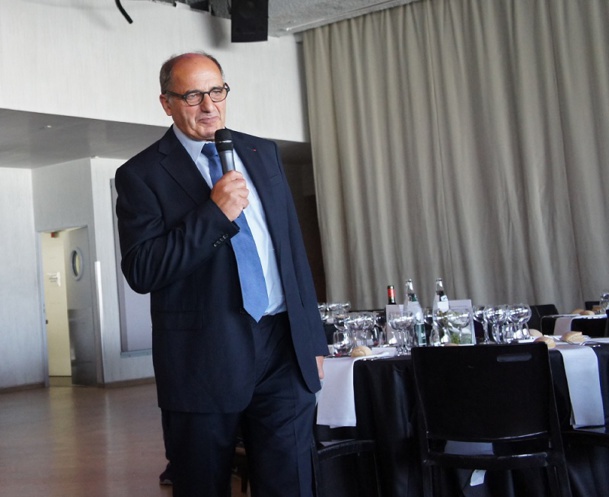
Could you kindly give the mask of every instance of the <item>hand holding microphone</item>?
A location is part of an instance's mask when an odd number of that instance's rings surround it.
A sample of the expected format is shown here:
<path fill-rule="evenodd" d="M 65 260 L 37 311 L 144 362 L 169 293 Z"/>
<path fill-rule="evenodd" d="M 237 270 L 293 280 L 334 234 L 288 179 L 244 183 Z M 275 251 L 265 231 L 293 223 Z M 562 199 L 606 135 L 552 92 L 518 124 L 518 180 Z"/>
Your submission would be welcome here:
<path fill-rule="evenodd" d="M 231 221 L 234 221 L 249 204 L 248 199 L 249 192 L 243 175 L 235 170 L 232 136 L 230 130 L 226 129 L 218 129 L 215 133 L 215 142 L 222 168 L 223 175 L 214 186 L 212 190 L 211 198 Z"/>

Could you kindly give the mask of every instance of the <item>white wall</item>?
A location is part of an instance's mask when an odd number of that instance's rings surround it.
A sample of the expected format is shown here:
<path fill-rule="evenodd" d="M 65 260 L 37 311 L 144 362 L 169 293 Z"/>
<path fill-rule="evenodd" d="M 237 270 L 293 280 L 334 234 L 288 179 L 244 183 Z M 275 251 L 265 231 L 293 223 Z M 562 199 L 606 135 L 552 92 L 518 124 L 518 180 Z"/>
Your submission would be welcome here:
<path fill-rule="evenodd" d="M 45 344 L 41 282 L 39 278 L 39 270 L 37 252 L 37 238 L 34 227 L 33 196 L 31 179 L 32 171 L 0 168 L 0 261 L 0 364 L 0 389 L 11 387 L 43 383 L 46 375 Z"/>
<path fill-rule="evenodd" d="M 100 320 L 96 324 L 97 342 L 101 349 L 103 365 L 103 383 L 107 383 L 152 377 L 153 372 L 150 354 L 121 354 L 120 328 L 116 271 L 117 271 L 114 245 L 113 210 L 110 182 L 122 161 L 107 159 L 82 159 L 82 160 L 35 169 L 32 174 L 34 195 L 35 227 L 38 232 L 86 225 L 89 229 L 89 242 L 92 261 L 98 263 L 101 270 L 98 284 L 101 289 L 101 299 L 96 300 L 101 307 L 96 309 Z"/>
<path fill-rule="evenodd" d="M 101 336 L 104 376 L 104 382 L 108 383 L 154 376 L 150 354 L 121 354 L 121 343 L 119 309 L 118 304 L 117 269 L 114 238 L 113 212 L 114 208 L 112 201 L 110 181 L 114 177 L 116 169 L 121 165 L 122 161 L 107 159 L 91 159 L 93 219 L 96 237 L 95 253 L 101 269 L 102 304 Z"/>
<path fill-rule="evenodd" d="M 178 7 L 150 1 L 122 1 L 135 23 L 129 25 L 120 13 L 113 1 L 85 0 L 24 1 L 0 0 L 0 108 L 154 125 L 165 125 L 171 123 L 158 102 L 158 72 L 163 61 L 173 54 L 195 50 L 205 50 L 220 59 L 232 90 L 229 97 L 227 126 L 274 139 L 301 142 L 308 142 L 307 120 L 302 87 L 303 81 L 299 47 L 294 37 L 271 38 L 266 42 L 230 44 L 230 21 L 212 17 L 209 13 L 195 11 L 182 4 Z"/>

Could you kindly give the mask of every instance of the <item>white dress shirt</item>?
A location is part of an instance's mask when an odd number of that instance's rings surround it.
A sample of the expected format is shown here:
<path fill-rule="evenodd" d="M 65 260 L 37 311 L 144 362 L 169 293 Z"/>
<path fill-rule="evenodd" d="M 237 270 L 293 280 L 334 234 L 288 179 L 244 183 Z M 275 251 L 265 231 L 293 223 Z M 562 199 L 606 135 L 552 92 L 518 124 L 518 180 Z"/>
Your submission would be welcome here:
<path fill-rule="evenodd" d="M 259 195 L 242 161 L 236 152 L 234 152 L 235 169 L 244 175 L 249 192 L 248 200 L 249 206 L 243 211 L 253 236 L 264 274 L 269 302 L 265 314 L 275 314 L 286 310 L 284 294 L 272 240 L 267 226 L 265 214 Z M 196 165 L 208 185 L 212 188 L 212 184 L 207 157 L 201 151 L 206 142 L 196 141 L 188 138 L 175 124 L 172 129 Z"/>

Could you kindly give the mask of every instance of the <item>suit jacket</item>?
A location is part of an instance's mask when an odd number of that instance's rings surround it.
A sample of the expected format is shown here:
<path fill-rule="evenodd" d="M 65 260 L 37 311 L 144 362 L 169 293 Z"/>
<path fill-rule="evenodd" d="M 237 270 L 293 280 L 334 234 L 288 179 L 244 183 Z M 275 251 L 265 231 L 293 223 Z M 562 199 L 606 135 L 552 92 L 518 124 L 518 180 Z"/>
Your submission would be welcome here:
<path fill-rule="evenodd" d="M 115 183 L 118 194 L 117 211 L 123 272 L 130 286 L 138 293 L 150 293 L 153 341 L 153 358 L 160 408 L 190 412 L 236 412 L 246 407 L 252 395 L 255 377 L 252 332 L 249 315 L 243 310 L 236 262 L 230 240 L 239 230 L 209 198 L 211 190 L 171 128 L 160 140 L 131 159 L 117 170 Z M 295 355 L 305 383 L 312 393 L 320 388 L 315 356 L 327 354 L 327 345 L 317 306 L 316 296 L 297 217 L 276 143 L 233 131 L 233 143 L 260 195 L 276 255 L 285 295 Z"/>

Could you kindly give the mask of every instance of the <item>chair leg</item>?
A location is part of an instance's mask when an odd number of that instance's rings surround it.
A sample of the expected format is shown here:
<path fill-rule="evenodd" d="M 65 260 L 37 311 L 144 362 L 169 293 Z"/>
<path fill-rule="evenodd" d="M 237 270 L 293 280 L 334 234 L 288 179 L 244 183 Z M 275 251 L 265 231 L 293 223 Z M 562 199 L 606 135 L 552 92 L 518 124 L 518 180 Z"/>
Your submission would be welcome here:
<path fill-rule="evenodd" d="M 422 473 L 423 497 L 434 497 L 434 488 L 439 488 L 436 475 L 439 470 L 438 468 L 434 468 L 431 466 L 423 465 L 422 469 Z"/>
<path fill-rule="evenodd" d="M 237 446 L 235 450 L 235 455 L 234 460 L 236 468 L 237 473 L 241 481 L 241 492 L 246 495 L 249 481 L 247 462 L 247 458 L 245 450 L 242 446 Z"/>
<path fill-rule="evenodd" d="M 553 497 L 572 497 L 568 472 L 566 465 L 560 464 L 555 465 L 548 466 L 548 479 L 550 488 L 550 492 Z"/>
<path fill-rule="evenodd" d="M 315 497 L 323 497 L 323 487 L 320 466 L 319 458 L 316 446 L 314 442 L 311 452 L 313 473 L 313 491 Z"/>

